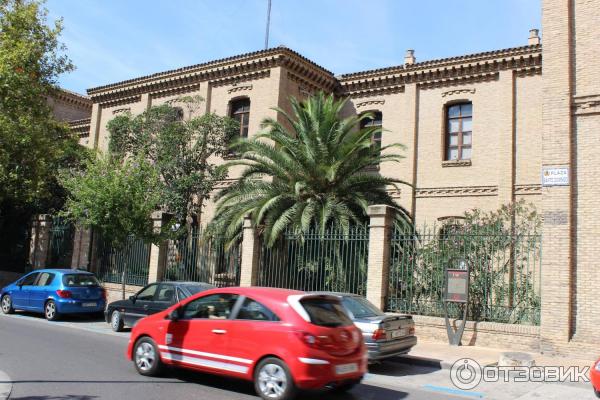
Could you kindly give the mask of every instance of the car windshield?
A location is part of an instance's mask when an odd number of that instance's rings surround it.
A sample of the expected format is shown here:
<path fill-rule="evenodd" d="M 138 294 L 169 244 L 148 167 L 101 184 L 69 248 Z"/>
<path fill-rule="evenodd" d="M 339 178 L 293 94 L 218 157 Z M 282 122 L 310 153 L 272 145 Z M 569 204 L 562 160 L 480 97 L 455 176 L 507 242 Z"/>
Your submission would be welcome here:
<path fill-rule="evenodd" d="M 83 287 L 98 286 L 100 285 L 98 281 L 94 275 L 88 274 L 65 274 L 62 280 L 64 285 L 70 287 Z"/>
<path fill-rule="evenodd" d="M 352 316 L 355 318 L 364 318 L 380 316 L 385 314 L 380 310 L 364 298 L 360 297 L 343 297 L 342 302 L 343 305 L 350 314 Z"/>
<path fill-rule="evenodd" d="M 312 323 L 316 325 L 330 327 L 335 327 L 352 325 L 353 323 L 346 313 L 339 301 L 320 298 L 308 298 L 300 301 L 301 304 L 308 314 Z"/>

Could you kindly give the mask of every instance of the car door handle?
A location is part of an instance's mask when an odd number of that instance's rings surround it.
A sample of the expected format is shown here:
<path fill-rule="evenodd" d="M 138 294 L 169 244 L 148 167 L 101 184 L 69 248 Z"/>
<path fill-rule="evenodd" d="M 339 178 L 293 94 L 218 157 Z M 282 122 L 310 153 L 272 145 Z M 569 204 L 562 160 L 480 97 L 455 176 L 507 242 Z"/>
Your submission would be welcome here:
<path fill-rule="evenodd" d="M 214 329 L 213 328 L 212 333 L 217 334 L 223 334 L 227 333 L 227 331 L 222 329 Z"/>

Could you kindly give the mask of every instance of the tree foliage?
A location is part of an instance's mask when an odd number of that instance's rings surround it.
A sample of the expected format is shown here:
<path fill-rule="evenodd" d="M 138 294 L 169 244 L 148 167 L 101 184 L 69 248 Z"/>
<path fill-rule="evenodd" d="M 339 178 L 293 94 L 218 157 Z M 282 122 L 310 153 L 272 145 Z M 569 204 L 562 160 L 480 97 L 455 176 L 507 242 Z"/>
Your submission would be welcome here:
<path fill-rule="evenodd" d="M 181 224 L 193 222 L 201 212 L 203 203 L 210 195 L 216 183 L 227 176 L 227 170 L 214 164 L 214 157 L 224 153 L 229 139 L 237 129 L 237 122 L 227 117 L 220 117 L 213 113 L 204 113 L 197 117 L 203 99 L 199 96 L 189 96 L 176 99 L 172 103 L 153 107 L 139 115 L 121 114 L 109 122 L 108 127 L 111 136 L 109 150 L 112 155 L 121 159 L 131 156 L 144 158 L 154 167 L 161 180 L 155 189 L 160 193 L 163 209 L 174 216 L 175 221 Z"/>
<path fill-rule="evenodd" d="M 46 25 L 47 12 L 37 0 L 0 0 L 0 202 L 3 213 L 14 213 L 16 209 L 32 209 L 42 213 L 54 207 L 60 207 L 62 193 L 56 183 L 56 171 L 63 164 L 76 162 L 79 153 L 76 140 L 65 125 L 56 121 L 47 103 L 47 97 L 53 95 L 59 75 L 72 69 L 72 64 L 63 52 L 64 48 L 58 40 L 63 26 L 60 20 L 52 26 Z"/>
<path fill-rule="evenodd" d="M 386 162 L 399 162 L 403 157 L 392 150 L 404 148 L 399 144 L 391 144 L 380 149 L 373 145 L 372 138 L 382 127 L 370 127 L 359 129 L 361 120 L 372 118 L 371 114 L 342 118 L 340 114 L 346 101 L 336 101 L 333 96 L 320 93 L 303 102 L 291 99 L 292 115 L 276 108 L 283 118 L 283 124 L 275 119 L 263 120 L 264 131 L 250 139 L 239 139 L 231 148 L 239 154 L 240 159 L 229 162 L 227 166 L 241 166 L 246 167 L 237 182 L 219 193 L 216 214 L 209 231 L 223 233 L 229 243 L 240 236 L 243 217 L 250 215 L 255 226 L 260 228 L 268 246 L 272 246 L 289 227 L 305 233 L 314 225 L 322 232 L 331 225 L 339 226 L 346 235 L 351 225 L 365 222 L 367 207 L 373 204 L 384 204 L 396 207 L 403 222 L 410 221 L 408 213 L 396 204 L 387 192 L 389 188 L 404 182 L 381 176 L 378 172 L 379 165 Z"/>
<path fill-rule="evenodd" d="M 116 248 L 122 248 L 130 235 L 149 241 L 156 241 L 161 232 L 153 232 L 151 217 L 153 211 L 157 210 L 162 201 L 160 193 L 155 188 L 160 185 L 160 180 L 155 168 L 142 158 L 131 158 L 120 160 L 109 155 L 99 155 L 98 157 L 88 160 L 83 171 L 73 170 L 64 170 L 61 175 L 61 182 L 69 194 L 65 207 L 64 214 L 84 227 L 92 227 Z"/>

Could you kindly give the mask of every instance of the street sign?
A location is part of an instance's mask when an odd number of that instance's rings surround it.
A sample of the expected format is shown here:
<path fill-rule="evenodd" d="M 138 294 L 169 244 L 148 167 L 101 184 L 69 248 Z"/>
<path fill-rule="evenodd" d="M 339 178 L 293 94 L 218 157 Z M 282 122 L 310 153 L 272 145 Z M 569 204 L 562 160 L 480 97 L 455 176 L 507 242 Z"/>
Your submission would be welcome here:
<path fill-rule="evenodd" d="M 555 186 L 569 186 L 569 167 L 542 167 L 542 186 L 546 187 Z"/>
<path fill-rule="evenodd" d="M 468 293 L 469 275 L 468 270 L 462 269 L 446 269 L 446 280 L 447 284 L 446 286 L 445 301 L 450 302 L 466 303 L 468 300 Z"/>

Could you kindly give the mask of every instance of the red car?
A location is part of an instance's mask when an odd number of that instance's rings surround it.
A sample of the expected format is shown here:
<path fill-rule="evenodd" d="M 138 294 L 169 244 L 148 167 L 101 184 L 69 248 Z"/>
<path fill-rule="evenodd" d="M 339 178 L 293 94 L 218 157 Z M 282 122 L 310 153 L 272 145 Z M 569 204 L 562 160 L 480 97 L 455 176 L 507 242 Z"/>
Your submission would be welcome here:
<path fill-rule="evenodd" d="M 165 364 L 240 378 L 252 381 L 258 394 L 265 399 L 278 400 L 294 398 L 298 390 L 331 388 L 337 391 L 348 390 L 360 382 L 367 369 L 367 353 L 360 330 L 350 320 L 337 297 L 283 289 L 250 287 L 246 288 L 235 287 L 208 290 L 186 299 L 166 310 L 140 320 L 131 333 L 127 355 L 141 375 L 157 375 Z"/>
<path fill-rule="evenodd" d="M 596 361 L 590 370 L 590 379 L 592 383 L 594 390 L 595 393 L 598 398 L 600 398 L 600 360 Z"/>

